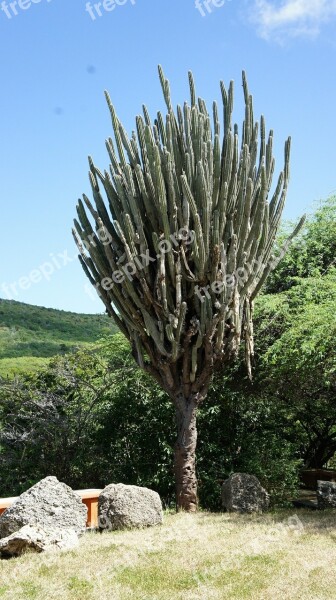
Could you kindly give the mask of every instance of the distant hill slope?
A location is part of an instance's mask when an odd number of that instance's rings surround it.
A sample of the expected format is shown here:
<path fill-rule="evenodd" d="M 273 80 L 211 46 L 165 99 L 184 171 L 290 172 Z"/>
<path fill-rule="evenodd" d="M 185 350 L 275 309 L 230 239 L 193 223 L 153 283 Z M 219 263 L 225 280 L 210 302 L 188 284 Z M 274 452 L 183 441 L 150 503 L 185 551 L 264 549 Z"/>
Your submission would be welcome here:
<path fill-rule="evenodd" d="M 16 372 L 35 370 L 49 358 L 55 355 L 71 351 L 79 346 L 94 342 L 102 337 L 116 332 L 117 328 L 111 319 L 105 315 L 94 315 L 80 314 L 30 305 L 10 300 L 0 300 L 0 375 L 10 375 Z"/>

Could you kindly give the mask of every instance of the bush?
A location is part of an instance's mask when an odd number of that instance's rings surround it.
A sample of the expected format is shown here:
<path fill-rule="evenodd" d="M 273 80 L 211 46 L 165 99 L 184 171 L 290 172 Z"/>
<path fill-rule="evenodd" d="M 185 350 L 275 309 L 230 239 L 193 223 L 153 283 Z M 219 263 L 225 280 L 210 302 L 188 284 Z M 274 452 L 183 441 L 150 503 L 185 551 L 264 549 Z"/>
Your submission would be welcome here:
<path fill-rule="evenodd" d="M 152 380 L 135 366 L 127 343 L 120 334 L 110 340 L 88 350 L 82 350 L 73 355 L 54 359 L 45 370 L 20 382 L 4 383 L 0 386 L 1 408 L 0 421 L 4 423 L 0 436 L 0 461 L 3 493 L 10 495 L 19 493 L 40 478 L 52 474 L 74 487 L 102 487 L 112 482 L 121 482 L 149 487 L 159 492 L 165 506 L 174 504 L 173 463 L 173 446 L 175 439 L 174 409 L 169 399 Z M 293 446 L 282 439 L 275 410 L 270 403 L 247 395 L 244 389 L 233 390 L 232 381 L 243 381 L 242 375 L 232 374 L 231 379 L 218 375 L 206 404 L 200 409 L 199 424 L 198 470 L 201 506 L 210 510 L 220 509 L 220 483 L 234 471 L 245 471 L 256 475 L 272 494 L 275 502 L 282 503 L 293 490 L 298 463 Z"/>

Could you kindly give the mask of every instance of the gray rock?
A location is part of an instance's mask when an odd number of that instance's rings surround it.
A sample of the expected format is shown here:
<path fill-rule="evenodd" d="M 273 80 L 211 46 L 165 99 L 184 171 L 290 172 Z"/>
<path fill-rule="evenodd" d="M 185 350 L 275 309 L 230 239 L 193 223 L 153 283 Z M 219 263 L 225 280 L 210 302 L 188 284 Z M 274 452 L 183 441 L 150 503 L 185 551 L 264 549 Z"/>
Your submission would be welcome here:
<path fill-rule="evenodd" d="M 98 521 L 100 529 L 108 529 L 115 530 L 131 528 L 139 528 L 157 525 L 162 523 L 163 519 L 162 506 L 160 496 L 154 491 L 147 488 L 130 485 L 118 484 L 109 484 L 101 493 L 98 500 Z"/>
<path fill-rule="evenodd" d="M 317 483 L 317 497 L 318 509 L 336 508 L 336 483 L 327 481 L 322 481 L 318 480 Z"/>
<path fill-rule="evenodd" d="M 69 550 L 78 546 L 79 540 L 75 531 L 70 529 L 57 529 L 49 528 L 46 531 L 39 527 L 33 527 L 26 525 L 14 533 L 7 537 L 0 540 L 0 555 L 4 557 L 10 557 L 19 556 L 28 551 L 34 551 L 39 553 L 47 551 L 58 550 Z"/>
<path fill-rule="evenodd" d="M 222 504 L 224 509 L 228 511 L 233 511 L 243 513 L 261 512 L 267 510 L 269 506 L 269 496 L 256 477 L 252 475 L 243 473 L 234 473 L 222 484 Z"/>
<path fill-rule="evenodd" d="M 84 533 L 86 525 L 87 508 L 82 502 L 81 498 L 69 487 L 65 484 L 58 481 L 56 477 L 46 477 L 21 495 L 0 517 L 0 538 L 6 537 L 17 531 L 26 525 L 34 526 L 38 526 L 44 529 L 52 528 L 59 529 L 72 529 L 78 534 Z"/>

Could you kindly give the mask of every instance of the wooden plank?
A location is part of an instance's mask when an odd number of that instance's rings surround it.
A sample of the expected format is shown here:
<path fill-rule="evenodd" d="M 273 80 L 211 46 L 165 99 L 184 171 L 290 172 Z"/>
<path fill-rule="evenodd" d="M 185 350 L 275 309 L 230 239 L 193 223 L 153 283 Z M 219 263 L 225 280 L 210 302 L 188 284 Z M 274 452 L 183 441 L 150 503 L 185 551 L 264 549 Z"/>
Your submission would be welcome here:
<path fill-rule="evenodd" d="M 18 495 L 17 497 L 1 498 L 0 499 L 0 512 L 1 510 L 3 511 L 7 508 L 15 501 L 18 499 Z"/>
<path fill-rule="evenodd" d="M 94 528 L 98 527 L 98 498 L 103 489 L 86 489 L 84 490 L 75 490 L 75 494 L 76 493 L 81 497 L 82 501 L 87 507 L 88 511 L 87 516 L 87 521 L 86 526 L 89 528 Z M 0 515 L 16 501 L 20 497 L 16 496 L 18 497 L 0 498 Z"/>
<path fill-rule="evenodd" d="M 87 528 L 98 528 L 98 498 L 100 494 L 103 490 L 101 489 L 88 489 L 86 490 L 75 490 L 82 498 L 82 502 L 86 505 L 88 510 L 87 517 L 87 522 L 86 524 Z"/>
<path fill-rule="evenodd" d="M 76 493 L 81 496 L 82 499 L 97 497 L 98 497 L 103 490 L 101 489 L 86 489 L 82 490 L 74 490 L 75 492 Z"/>

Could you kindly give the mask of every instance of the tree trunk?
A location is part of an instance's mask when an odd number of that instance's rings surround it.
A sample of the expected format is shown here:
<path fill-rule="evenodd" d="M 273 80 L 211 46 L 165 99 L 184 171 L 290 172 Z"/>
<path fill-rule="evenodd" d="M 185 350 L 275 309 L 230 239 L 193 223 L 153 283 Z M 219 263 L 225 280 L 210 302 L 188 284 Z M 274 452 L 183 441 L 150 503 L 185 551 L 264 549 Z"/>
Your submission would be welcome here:
<path fill-rule="evenodd" d="M 197 409 L 197 402 L 195 397 L 186 398 L 179 396 L 175 404 L 176 408 L 177 430 L 178 435 L 175 447 L 175 459 L 174 463 L 175 471 L 176 493 L 177 510 L 183 510 L 189 512 L 196 512 L 198 505 L 196 467 L 196 455 L 197 433 L 196 421 Z"/>
<path fill-rule="evenodd" d="M 322 469 L 328 461 L 332 459 L 336 451 L 336 441 L 330 436 L 326 437 L 326 438 L 318 440 L 314 440 L 314 444 L 312 446 L 306 454 L 305 461 L 305 467 L 307 468 Z"/>

